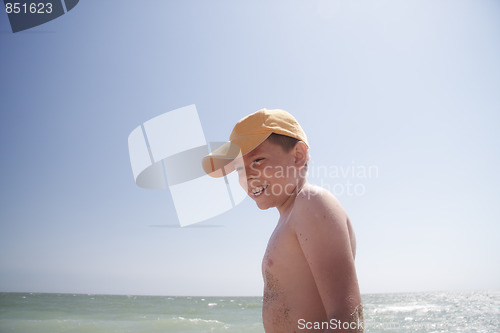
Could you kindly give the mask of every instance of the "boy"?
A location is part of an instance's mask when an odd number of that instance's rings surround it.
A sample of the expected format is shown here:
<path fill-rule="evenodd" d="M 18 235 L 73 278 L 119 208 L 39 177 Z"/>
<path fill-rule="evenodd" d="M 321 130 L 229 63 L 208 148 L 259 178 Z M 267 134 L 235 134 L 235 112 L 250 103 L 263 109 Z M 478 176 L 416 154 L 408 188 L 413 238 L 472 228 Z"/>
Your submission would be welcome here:
<path fill-rule="evenodd" d="M 204 171 L 212 176 L 219 177 L 236 169 L 239 174 L 239 182 L 260 209 L 277 208 L 281 216 L 271 237 L 263 259 L 262 270 L 264 281 L 263 316 L 264 329 L 267 333 L 316 332 L 363 332 L 363 319 L 361 301 L 354 262 L 356 244 L 353 230 L 347 215 L 335 197 L 327 191 L 309 184 L 306 179 L 309 146 L 306 135 L 294 117 L 285 111 L 262 109 L 240 120 L 235 126 L 230 137 L 230 141 L 203 158 Z"/>

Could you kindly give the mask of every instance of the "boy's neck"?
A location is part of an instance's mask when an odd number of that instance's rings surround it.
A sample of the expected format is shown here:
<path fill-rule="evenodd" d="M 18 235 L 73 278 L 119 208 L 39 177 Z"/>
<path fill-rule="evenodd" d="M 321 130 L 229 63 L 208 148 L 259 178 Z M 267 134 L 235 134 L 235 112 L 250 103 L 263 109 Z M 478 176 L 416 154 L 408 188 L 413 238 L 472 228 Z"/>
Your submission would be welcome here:
<path fill-rule="evenodd" d="M 293 192 L 285 201 L 281 206 L 277 207 L 278 210 L 281 218 L 288 214 L 293 207 L 293 202 L 294 204 L 295 199 L 300 192 L 307 183 L 307 181 L 305 178 L 301 178 L 298 182 Z"/>

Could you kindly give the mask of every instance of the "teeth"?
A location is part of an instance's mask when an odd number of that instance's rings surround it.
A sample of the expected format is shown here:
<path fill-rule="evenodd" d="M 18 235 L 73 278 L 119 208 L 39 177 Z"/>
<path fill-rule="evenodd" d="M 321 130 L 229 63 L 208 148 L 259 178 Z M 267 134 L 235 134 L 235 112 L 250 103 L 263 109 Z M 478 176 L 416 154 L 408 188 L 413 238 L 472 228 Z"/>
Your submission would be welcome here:
<path fill-rule="evenodd" d="M 260 187 L 256 187 L 252 189 L 252 193 L 255 195 L 259 194 L 266 188 L 268 187 L 266 186 L 258 186 Z"/>
<path fill-rule="evenodd" d="M 253 189 L 252 188 L 252 192 L 255 194 L 260 192 L 264 189 L 263 188 L 262 186 L 258 187 L 257 187 Z"/>

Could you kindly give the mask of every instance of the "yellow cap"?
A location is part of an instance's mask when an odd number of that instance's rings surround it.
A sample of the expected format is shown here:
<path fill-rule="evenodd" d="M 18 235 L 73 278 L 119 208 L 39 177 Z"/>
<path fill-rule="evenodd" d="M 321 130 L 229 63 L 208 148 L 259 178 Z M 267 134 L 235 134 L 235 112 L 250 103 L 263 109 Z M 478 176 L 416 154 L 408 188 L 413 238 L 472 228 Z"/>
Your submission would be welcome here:
<path fill-rule="evenodd" d="M 220 177 L 235 170 L 232 162 L 238 157 L 246 155 L 266 140 L 269 135 L 273 133 L 279 134 L 295 138 L 305 143 L 309 147 L 305 133 L 295 118 L 289 113 L 283 110 L 277 109 L 272 110 L 262 109 L 241 119 L 235 126 L 230 136 L 230 141 L 226 143 L 203 158 L 202 163 L 204 171 L 209 175 L 213 177 Z"/>

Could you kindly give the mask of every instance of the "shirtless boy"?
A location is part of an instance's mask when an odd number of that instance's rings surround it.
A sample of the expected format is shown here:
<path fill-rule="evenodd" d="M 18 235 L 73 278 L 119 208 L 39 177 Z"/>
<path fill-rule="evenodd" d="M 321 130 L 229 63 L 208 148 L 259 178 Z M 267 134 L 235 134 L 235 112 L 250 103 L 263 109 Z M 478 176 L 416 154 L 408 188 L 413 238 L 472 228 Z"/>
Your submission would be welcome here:
<path fill-rule="evenodd" d="M 272 333 L 313 332 L 363 332 L 363 318 L 361 300 L 354 262 L 356 245 L 354 233 L 348 216 L 332 193 L 308 183 L 306 177 L 309 145 L 305 134 L 295 118 L 285 111 L 262 109 L 242 119 L 236 124 L 230 137 L 230 141 L 204 158 L 203 167 L 208 174 L 218 177 L 237 169 L 240 183 L 260 209 L 277 208 L 280 215 L 276 228 L 270 238 L 262 265 L 262 270 L 264 281 L 263 320 L 265 332 Z"/>

